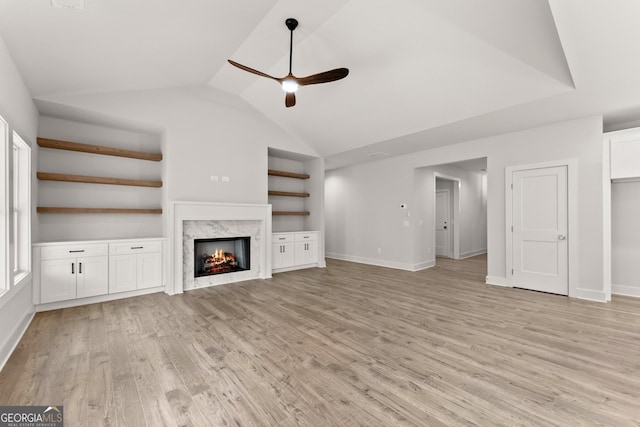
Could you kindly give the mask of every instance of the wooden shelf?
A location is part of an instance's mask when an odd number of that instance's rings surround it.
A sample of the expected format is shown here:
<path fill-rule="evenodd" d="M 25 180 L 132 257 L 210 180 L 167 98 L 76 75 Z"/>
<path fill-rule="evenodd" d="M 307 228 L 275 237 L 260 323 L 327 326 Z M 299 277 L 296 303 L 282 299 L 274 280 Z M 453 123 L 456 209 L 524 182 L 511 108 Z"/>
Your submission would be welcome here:
<path fill-rule="evenodd" d="M 277 216 L 283 216 L 287 215 L 292 216 L 306 216 L 310 215 L 310 212 L 306 211 L 274 211 L 273 210 L 272 215 Z"/>
<path fill-rule="evenodd" d="M 116 178 L 76 175 L 52 173 L 38 172 L 36 177 L 41 180 L 83 183 L 103 184 L 116 185 L 133 186 L 148 187 L 162 187 L 162 181 L 137 180 Z"/>
<path fill-rule="evenodd" d="M 117 208 L 80 208 L 58 207 L 37 207 L 37 213 L 46 213 L 77 214 L 89 213 L 94 214 L 133 214 L 162 214 L 162 209 L 139 209 Z"/>
<path fill-rule="evenodd" d="M 128 150 L 102 146 L 78 143 L 51 139 L 37 137 L 37 142 L 40 147 L 71 151 L 83 152 L 95 154 L 115 156 L 152 161 L 162 161 L 162 154 L 158 153 L 151 153 Z"/>
<path fill-rule="evenodd" d="M 302 174 L 276 170 L 268 169 L 268 175 L 275 176 L 291 178 L 300 179 L 309 179 L 310 175 L 306 174 Z"/>
<path fill-rule="evenodd" d="M 269 196 L 275 196 L 296 197 L 308 197 L 311 195 L 308 193 L 286 192 L 284 191 L 275 191 L 269 190 L 268 193 Z"/>

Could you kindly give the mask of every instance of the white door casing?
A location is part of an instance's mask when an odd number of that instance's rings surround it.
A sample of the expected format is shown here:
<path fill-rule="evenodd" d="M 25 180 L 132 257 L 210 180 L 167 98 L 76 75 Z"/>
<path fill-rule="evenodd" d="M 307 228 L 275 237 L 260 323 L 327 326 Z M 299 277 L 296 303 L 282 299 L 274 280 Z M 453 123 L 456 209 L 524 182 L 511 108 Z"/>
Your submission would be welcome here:
<path fill-rule="evenodd" d="M 568 166 L 554 166 L 550 167 L 514 170 L 511 177 L 512 207 L 511 229 L 512 251 L 511 282 L 512 286 L 534 290 L 565 295 L 569 295 L 568 244 Z"/>
<path fill-rule="evenodd" d="M 435 223 L 436 245 L 436 256 L 440 256 L 451 257 L 451 235 L 450 200 L 450 193 L 448 189 L 436 190 L 436 210 Z"/>

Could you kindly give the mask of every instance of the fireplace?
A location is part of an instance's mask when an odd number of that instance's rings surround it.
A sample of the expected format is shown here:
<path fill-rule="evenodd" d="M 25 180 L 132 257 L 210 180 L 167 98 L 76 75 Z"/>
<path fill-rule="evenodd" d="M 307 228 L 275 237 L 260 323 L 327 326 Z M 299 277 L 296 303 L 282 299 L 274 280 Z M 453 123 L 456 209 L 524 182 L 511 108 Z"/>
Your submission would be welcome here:
<path fill-rule="evenodd" d="M 250 237 L 230 237 L 226 238 L 194 239 L 194 277 L 199 277 L 250 270 L 250 253 L 251 241 Z"/>

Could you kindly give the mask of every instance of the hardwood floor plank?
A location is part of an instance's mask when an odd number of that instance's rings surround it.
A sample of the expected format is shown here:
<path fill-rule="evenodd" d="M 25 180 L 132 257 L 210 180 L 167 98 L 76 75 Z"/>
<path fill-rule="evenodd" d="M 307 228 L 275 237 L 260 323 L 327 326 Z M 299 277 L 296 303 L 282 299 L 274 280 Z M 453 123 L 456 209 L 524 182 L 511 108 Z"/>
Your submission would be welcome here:
<path fill-rule="evenodd" d="M 486 255 L 460 261 L 438 258 L 436 267 L 416 273 L 330 260 L 326 269 L 309 269 L 277 274 L 273 278 L 200 289 L 173 296 L 162 293 L 37 314 L 0 376 L 0 404 L 38 405 L 63 402 L 68 425 L 141 426 L 175 425 L 258 426 L 556 426 L 640 426 L 640 299 L 615 296 L 611 303 L 602 304 L 535 292 L 485 285 Z"/>

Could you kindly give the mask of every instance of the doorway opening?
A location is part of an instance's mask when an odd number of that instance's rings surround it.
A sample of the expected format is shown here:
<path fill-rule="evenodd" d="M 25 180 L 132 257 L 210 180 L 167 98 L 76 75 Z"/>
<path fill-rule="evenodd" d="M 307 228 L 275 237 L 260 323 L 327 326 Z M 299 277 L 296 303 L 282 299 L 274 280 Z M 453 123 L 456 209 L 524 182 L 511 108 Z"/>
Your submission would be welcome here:
<path fill-rule="evenodd" d="M 431 172 L 432 185 L 427 196 L 428 202 L 433 208 L 431 242 L 426 243 L 433 248 L 433 265 L 437 265 L 445 260 L 459 260 L 487 254 L 487 158 L 474 159 L 433 166 L 429 168 Z"/>
<path fill-rule="evenodd" d="M 435 196 L 435 251 L 436 259 L 439 257 L 459 259 L 459 233 L 456 233 L 459 219 L 459 191 L 460 181 L 455 179 L 451 179 L 440 176 L 436 173 L 435 178 L 436 185 Z"/>

